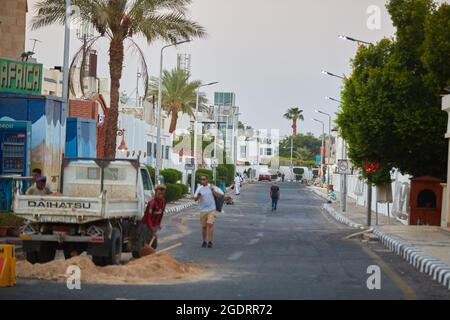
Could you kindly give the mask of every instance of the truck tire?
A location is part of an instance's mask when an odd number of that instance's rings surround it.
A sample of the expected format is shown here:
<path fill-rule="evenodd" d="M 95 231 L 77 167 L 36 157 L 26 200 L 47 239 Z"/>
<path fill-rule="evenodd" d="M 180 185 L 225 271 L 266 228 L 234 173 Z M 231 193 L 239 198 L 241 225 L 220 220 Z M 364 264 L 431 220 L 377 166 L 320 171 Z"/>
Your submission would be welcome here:
<path fill-rule="evenodd" d="M 25 251 L 26 253 L 26 259 L 29 263 L 33 264 L 38 263 L 42 264 L 47 263 L 54 260 L 55 259 L 56 251 L 56 244 L 51 242 L 41 242 L 37 244 L 37 248 L 35 250 L 29 249 Z"/>
<path fill-rule="evenodd" d="M 108 256 L 104 257 L 105 263 L 107 265 L 119 265 L 121 261 L 122 245 L 122 238 L 120 230 L 117 228 L 113 228 L 109 245 L 110 245 L 109 249 Z"/>

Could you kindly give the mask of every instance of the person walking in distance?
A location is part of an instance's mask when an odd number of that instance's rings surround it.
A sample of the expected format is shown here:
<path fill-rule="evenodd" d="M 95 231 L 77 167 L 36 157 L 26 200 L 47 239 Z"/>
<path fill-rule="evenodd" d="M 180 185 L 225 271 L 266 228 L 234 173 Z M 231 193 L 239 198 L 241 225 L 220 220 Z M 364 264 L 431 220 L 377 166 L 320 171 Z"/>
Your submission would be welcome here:
<path fill-rule="evenodd" d="M 236 174 L 236 176 L 234 180 L 234 185 L 235 193 L 236 195 L 240 195 L 240 188 L 242 180 L 240 176 L 238 175 L 240 174 Z"/>
<path fill-rule="evenodd" d="M 212 248 L 213 244 L 213 240 L 214 226 L 216 218 L 217 211 L 216 210 L 216 203 L 215 198 L 219 198 L 225 194 L 217 187 L 210 184 L 207 176 L 201 176 L 200 179 L 200 185 L 196 191 L 194 197 L 195 201 L 199 201 L 200 219 L 202 230 L 202 248 Z"/>
<path fill-rule="evenodd" d="M 274 182 L 271 187 L 270 190 L 270 196 L 272 200 L 272 212 L 277 210 L 277 207 L 280 196 L 280 189 L 276 182 Z"/>

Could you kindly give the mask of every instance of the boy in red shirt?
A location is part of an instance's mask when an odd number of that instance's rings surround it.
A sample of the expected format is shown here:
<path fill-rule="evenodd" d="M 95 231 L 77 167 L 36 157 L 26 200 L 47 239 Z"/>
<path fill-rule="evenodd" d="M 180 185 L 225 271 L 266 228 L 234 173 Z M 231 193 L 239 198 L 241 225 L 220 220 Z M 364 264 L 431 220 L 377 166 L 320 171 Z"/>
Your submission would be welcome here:
<path fill-rule="evenodd" d="M 147 226 L 151 234 L 151 237 L 157 237 L 157 234 L 161 228 L 161 224 L 166 206 L 166 202 L 164 198 L 165 194 L 166 188 L 165 186 L 160 185 L 155 187 L 155 195 L 153 199 L 147 204 L 142 222 L 143 225 Z M 156 247 L 156 241 L 154 241 L 153 247 Z"/>

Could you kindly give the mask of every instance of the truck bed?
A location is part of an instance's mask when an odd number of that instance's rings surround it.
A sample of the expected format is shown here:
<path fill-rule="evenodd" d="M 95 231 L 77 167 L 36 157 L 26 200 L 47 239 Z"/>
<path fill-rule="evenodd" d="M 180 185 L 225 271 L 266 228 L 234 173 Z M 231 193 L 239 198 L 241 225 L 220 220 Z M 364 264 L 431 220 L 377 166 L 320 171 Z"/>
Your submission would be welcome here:
<path fill-rule="evenodd" d="M 83 197 L 55 196 L 39 196 L 17 195 L 15 201 L 15 206 L 14 211 L 15 215 L 22 217 L 30 221 L 45 223 L 56 223 L 83 224 L 107 219 L 136 217 L 138 209 L 138 199 L 132 199 L 126 200 L 122 199 L 118 200 L 107 198 L 104 192 L 98 197 L 87 198 Z"/>

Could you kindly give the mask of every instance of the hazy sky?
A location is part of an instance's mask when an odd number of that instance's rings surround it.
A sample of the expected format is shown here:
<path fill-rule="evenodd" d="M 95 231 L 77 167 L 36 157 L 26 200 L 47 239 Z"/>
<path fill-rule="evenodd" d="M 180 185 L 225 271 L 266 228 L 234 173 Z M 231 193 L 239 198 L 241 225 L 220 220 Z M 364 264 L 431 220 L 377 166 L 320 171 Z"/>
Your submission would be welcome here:
<path fill-rule="evenodd" d="M 298 106 L 305 111 L 305 121 L 299 125 L 302 133 L 310 131 L 320 135 L 322 126 L 310 120 L 314 117 L 321 117 L 314 112 L 317 107 L 335 114 L 338 104 L 324 99 L 326 95 L 339 98 L 341 83 L 339 79 L 321 75 L 321 69 L 340 74 L 350 74 L 350 58 L 356 53 L 356 43 L 341 40 L 336 36 L 343 34 L 364 40 L 374 42 L 384 37 L 391 37 L 394 31 L 385 7 L 386 1 L 380 0 L 194 0 L 190 12 L 191 17 L 197 20 L 206 28 L 209 35 L 206 39 L 197 40 L 192 43 L 168 50 L 165 56 L 165 68 L 173 68 L 176 64 L 176 53 L 192 53 L 192 77 L 206 82 L 217 81 L 221 83 L 206 91 L 212 102 L 214 91 L 232 91 L 236 93 L 237 105 L 241 108 L 242 120 L 256 128 L 280 129 L 282 134 L 290 133 L 290 123 L 281 117 L 288 107 Z M 36 48 L 38 60 L 48 67 L 62 64 L 63 42 L 63 27 L 55 26 L 32 32 L 28 29 L 27 39 L 36 38 L 42 41 Z M 136 88 L 136 57 L 130 52 L 126 58 L 122 88 L 130 94 Z M 150 46 L 141 38 L 138 42 L 145 51 L 151 75 L 157 75 L 159 67 L 159 50 L 163 43 L 154 43 Z M 372 5 L 381 7 L 381 30 L 370 30 L 367 26 L 368 15 L 367 8 Z M 104 42 L 99 48 L 99 76 L 108 76 L 107 47 Z M 75 51 L 81 44 L 73 34 L 70 51 Z M 29 0 L 30 9 L 28 20 L 32 17 L 35 0 Z M 27 49 L 31 49 L 32 42 L 27 40 Z"/>

